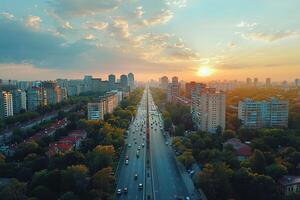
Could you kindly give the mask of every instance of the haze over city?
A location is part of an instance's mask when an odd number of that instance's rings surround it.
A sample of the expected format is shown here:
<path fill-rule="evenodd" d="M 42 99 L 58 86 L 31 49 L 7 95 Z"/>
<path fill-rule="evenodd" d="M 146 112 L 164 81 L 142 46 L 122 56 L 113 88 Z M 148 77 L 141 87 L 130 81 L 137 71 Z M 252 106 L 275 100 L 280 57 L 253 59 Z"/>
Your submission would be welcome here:
<path fill-rule="evenodd" d="M 15 0 L 6 1 L 2 0 L 0 8 L 0 60 L 1 78 L 32 80 L 36 79 L 79 78 L 86 74 L 91 74 L 103 78 L 112 73 L 122 74 L 119 71 L 133 71 L 136 75 L 137 80 L 157 79 L 164 74 L 171 76 L 175 75 L 180 76 L 184 80 L 212 80 L 223 79 L 232 80 L 236 79 L 243 80 L 248 76 L 255 77 L 262 79 L 269 77 L 276 81 L 293 80 L 300 72 L 299 39 L 299 10 L 300 2 L 296 0 L 275 0 L 271 2 L 266 0 L 243 1 L 235 0 L 154 0 L 150 1 L 114 0 L 107 1 L 59 0 L 46 1 L 30 0 L 25 1 Z M 209 75 L 198 73 L 203 67 L 212 71 Z"/>
<path fill-rule="evenodd" d="M 300 0 L 43 0 L 0 0 L 0 200 L 300 200 Z"/>

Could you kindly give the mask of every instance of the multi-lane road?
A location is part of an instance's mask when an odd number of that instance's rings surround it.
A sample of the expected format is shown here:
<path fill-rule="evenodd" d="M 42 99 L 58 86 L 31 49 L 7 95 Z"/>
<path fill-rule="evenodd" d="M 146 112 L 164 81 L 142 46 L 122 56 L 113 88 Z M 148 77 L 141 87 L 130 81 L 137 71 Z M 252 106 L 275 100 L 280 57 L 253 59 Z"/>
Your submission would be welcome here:
<path fill-rule="evenodd" d="M 130 126 L 128 130 L 128 135 L 126 141 L 125 153 L 124 154 L 125 158 L 121 159 L 120 168 L 120 173 L 118 177 L 117 188 L 117 193 L 116 195 L 118 199 L 138 200 L 142 200 L 145 196 L 144 192 L 145 176 L 146 146 L 146 122 L 147 112 L 146 110 L 147 96 L 145 91 L 139 105 L 136 116 L 133 122 Z M 139 188 L 139 184 L 142 184 L 142 188 Z M 125 191 L 127 187 L 127 194 Z M 121 190 L 121 194 L 117 194 L 120 192 Z"/>
<path fill-rule="evenodd" d="M 124 155 L 119 165 L 120 169 L 117 182 L 116 199 L 140 200 L 149 200 L 147 199 L 159 200 L 190 199 L 188 192 L 177 165 L 176 161 L 169 144 L 165 138 L 163 132 L 163 123 L 160 118 L 158 110 L 154 103 L 149 89 L 145 89 L 144 93 L 138 108 L 137 114 L 133 122 L 128 129 L 128 136 L 126 140 L 126 145 Z M 149 126 L 150 142 L 149 153 L 146 154 L 146 142 L 147 114 L 149 117 Z M 146 172 L 146 160 L 150 160 L 150 173 L 147 173 L 147 177 L 145 176 Z M 149 188 L 151 188 L 151 197 L 147 197 L 146 193 L 149 192 Z M 138 187 L 140 183 L 144 186 L 142 188 Z M 148 103 L 149 112 L 147 112 L 147 105 Z M 137 157 L 137 152 L 138 150 L 139 157 Z M 137 179 L 135 176 L 137 173 Z M 150 183 L 146 179 L 151 181 Z M 150 158 L 145 156 L 150 156 Z"/>

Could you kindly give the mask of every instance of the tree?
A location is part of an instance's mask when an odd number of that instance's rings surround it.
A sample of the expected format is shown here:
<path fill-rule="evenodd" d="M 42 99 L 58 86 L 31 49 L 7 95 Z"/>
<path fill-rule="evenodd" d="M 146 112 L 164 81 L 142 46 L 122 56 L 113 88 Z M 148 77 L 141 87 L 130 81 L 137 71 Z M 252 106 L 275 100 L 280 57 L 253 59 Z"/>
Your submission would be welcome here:
<path fill-rule="evenodd" d="M 251 167 L 255 172 L 263 174 L 265 171 L 266 163 L 265 158 L 263 152 L 260 152 L 262 151 L 256 149 L 250 159 L 250 163 Z"/>
<path fill-rule="evenodd" d="M 271 165 L 266 167 L 266 174 L 270 176 L 275 180 L 277 180 L 288 173 L 288 171 L 286 167 L 280 164 L 273 164 Z"/>
<path fill-rule="evenodd" d="M 61 185 L 62 191 L 66 191 L 64 192 L 71 191 L 76 191 L 76 193 L 81 194 L 85 193 L 87 189 L 88 183 L 87 174 L 88 176 L 88 170 L 86 166 L 84 165 L 72 165 L 74 166 L 69 166 L 67 169 L 62 172 Z"/>
<path fill-rule="evenodd" d="M 176 126 L 175 129 L 175 136 L 183 136 L 184 134 L 184 129 L 185 131 L 184 126 L 183 124 L 180 124 Z"/>
<path fill-rule="evenodd" d="M 189 168 L 190 168 L 195 161 L 194 156 L 193 158 L 192 151 L 190 150 L 186 150 L 188 151 L 182 152 L 184 153 L 176 158 L 188 169 Z"/>
<path fill-rule="evenodd" d="M 47 187 L 41 185 L 37 186 L 31 193 L 31 196 L 35 197 L 39 199 L 51 200 L 54 199 L 54 195 L 53 194 Z"/>
<path fill-rule="evenodd" d="M 72 192 L 67 192 L 63 194 L 59 199 L 60 200 L 80 200 L 80 198 Z"/>
<path fill-rule="evenodd" d="M 208 199 L 213 200 L 224 200 L 229 198 L 232 191 L 232 188 L 230 182 L 230 178 L 232 177 L 233 173 L 233 171 L 224 163 L 220 163 L 222 164 L 206 164 L 204 167 L 203 171 L 200 172 L 197 176 L 196 183 L 199 188 L 203 189 Z"/>
<path fill-rule="evenodd" d="M 0 196 L 2 200 L 23 200 L 27 199 L 26 194 L 26 184 L 22 183 L 15 179 L 12 179 L 0 192 Z"/>
<path fill-rule="evenodd" d="M 111 175 L 112 173 L 112 168 L 110 167 L 106 167 L 108 168 L 104 168 L 96 173 L 97 174 L 94 174 L 91 181 L 92 185 L 93 188 L 99 190 L 102 197 L 103 198 L 110 196 L 111 193 L 112 195 L 115 187 L 115 178 Z"/>

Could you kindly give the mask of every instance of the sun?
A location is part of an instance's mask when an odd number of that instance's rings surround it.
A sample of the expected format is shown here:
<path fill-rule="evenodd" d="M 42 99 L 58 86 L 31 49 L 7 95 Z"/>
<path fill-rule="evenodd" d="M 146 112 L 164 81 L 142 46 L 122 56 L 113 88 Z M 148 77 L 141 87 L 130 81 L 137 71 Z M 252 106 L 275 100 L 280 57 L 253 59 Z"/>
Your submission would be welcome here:
<path fill-rule="evenodd" d="M 198 76 L 205 77 L 211 76 L 212 75 L 214 71 L 211 67 L 205 66 L 201 67 L 200 67 L 197 72 Z"/>

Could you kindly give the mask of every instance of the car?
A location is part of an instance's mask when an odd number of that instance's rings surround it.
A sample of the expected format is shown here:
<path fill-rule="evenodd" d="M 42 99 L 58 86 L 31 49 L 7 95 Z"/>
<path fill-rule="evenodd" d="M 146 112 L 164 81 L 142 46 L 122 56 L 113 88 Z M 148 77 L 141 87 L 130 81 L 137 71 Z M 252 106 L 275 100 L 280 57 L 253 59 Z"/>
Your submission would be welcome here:
<path fill-rule="evenodd" d="M 141 183 L 138 184 L 138 189 L 141 190 L 143 189 L 143 184 Z"/>
<path fill-rule="evenodd" d="M 145 145 L 144 144 L 143 142 L 142 145 L 143 149 Z"/>
<path fill-rule="evenodd" d="M 123 190 L 126 195 L 128 192 L 128 188 L 126 186 Z"/>
<path fill-rule="evenodd" d="M 117 189 L 117 195 L 121 195 L 122 194 L 122 190 L 121 189 Z"/>
<path fill-rule="evenodd" d="M 137 144 L 136 140 L 135 143 L 136 144 Z"/>
<path fill-rule="evenodd" d="M 185 200 L 190 200 L 190 198 L 191 197 L 187 196 L 186 195 Z"/>
<path fill-rule="evenodd" d="M 129 161 L 127 160 L 125 160 L 125 165 L 128 165 L 129 163 Z"/>
<path fill-rule="evenodd" d="M 127 161 L 129 158 L 129 156 L 127 154 L 125 158 Z"/>
<path fill-rule="evenodd" d="M 138 176 L 137 172 L 134 176 L 134 179 L 137 180 Z"/>
<path fill-rule="evenodd" d="M 129 144 L 128 143 L 128 147 L 131 147 L 133 145 Z"/>
<path fill-rule="evenodd" d="M 137 146 L 139 147 L 136 149 L 140 150 L 141 148 L 141 146 Z"/>
<path fill-rule="evenodd" d="M 166 142 L 164 143 L 167 145 L 170 143 Z"/>

